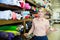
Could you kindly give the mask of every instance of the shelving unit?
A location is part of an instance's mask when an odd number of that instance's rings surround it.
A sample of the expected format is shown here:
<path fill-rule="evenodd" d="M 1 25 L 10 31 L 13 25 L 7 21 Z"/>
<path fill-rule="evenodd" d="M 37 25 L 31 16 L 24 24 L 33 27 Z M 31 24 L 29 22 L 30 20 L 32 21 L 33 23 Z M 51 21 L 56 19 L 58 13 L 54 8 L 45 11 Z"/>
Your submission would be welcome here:
<path fill-rule="evenodd" d="M 28 18 L 30 19 L 26 19 L 16 20 L 0 20 L 0 25 L 5 25 L 18 23 L 22 22 L 24 26 L 24 34 L 26 31 L 26 22 L 28 21 L 32 21 L 32 18 Z M 24 10 L 25 11 L 27 9 L 24 9 L 18 6 L 14 5 L 8 5 L 0 3 L 0 10 L 8 10 L 17 11 Z M 39 8 L 41 6 L 39 6 L 31 0 L 24 0 L 25 2 L 30 4 L 32 6 Z M 31 12 L 32 11 L 33 13 L 33 10 L 31 10 L 33 9 L 27 10 Z"/>
<path fill-rule="evenodd" d="M 9 10 L 7 9 L 12 10 L 24 10 L 22 8 L 14 5 L 15 6 L 11 5 L 8 5 L 0 3 L 0 11 L 1 9 L 4 10 L 2 9 L 7 10 L 5 9 Z M 0 25 L 10 24 L 14 23 L 23 22 L 25 20 L 25 21 L 29 21 L 31 19 L 25 19 L 23 20 L 0 20 Z"/>
<path fill-rule="evenodd" d="M 23 22 L 24 27 L 26 25 L 26 21 L 32 21 L 32 19 L 30 17 L 29 19 L 17 20 L 0 20 L 0 25 L 5 25 L 17 23 Z M 12 11 L 17 10 L 23 10 L 23 9 L 17 6 L 13 5 L 8 5 L 0 3 L 0 10 L 14 10 Z M 29 11 L 34 11 L 30 9 Z M 24 28 L 24 32 L 25 34 L 25 30 Z M 29 1 L 29 3 L 30 3 L 30 2 Z M 31 4 L 32 4 L 32 3 L 31 2 Z M 33 3 L 33 5 L 34 5 L 34 4 Z"/>
<path fill-rule="evenodd" d="M 28 18 L 30 19 L 26 19 L 16 20 L 0 20 L 0 25 L 6 25 L 18 23 L 22 22 L 24 26 L 24 34 L 26 31 L 26 21 L 32 21 L 32 18 Z M 14 11 L 18 10 L 18 11 L 22 10 L 26 10 L 18 6 L 14 5 L 8 5 L 0 3 L 0 10 L 10 10 Z M 38 7 L 37 5 L 30 0 L 26 1 L 28 0 L 25 0 L 25 2 L 28 2 L 31 6 Z M 31 12 L 32 11 L 33 13 L 33 10 L 31 10 L 33 9 L 27 10 Z"/>

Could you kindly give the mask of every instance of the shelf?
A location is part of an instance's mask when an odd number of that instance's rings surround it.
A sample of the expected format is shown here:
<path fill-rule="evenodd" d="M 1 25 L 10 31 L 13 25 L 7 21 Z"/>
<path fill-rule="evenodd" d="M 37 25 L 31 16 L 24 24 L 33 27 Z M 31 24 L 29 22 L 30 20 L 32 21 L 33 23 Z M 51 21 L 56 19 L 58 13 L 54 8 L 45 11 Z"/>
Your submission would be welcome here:
<path fill-rule="evenodd" d="M 8 5 L 0 3 L 0 11 L 3 7 L 6 11 L 6 9 L 18 10 L 23 9 L 18 6 L 12 5 Z"/>
<path fill-rule="evenodd" d="M 16 20 L 15 21 L 13 20 L 0 20 L 0 25 L 12 24 L 15 23 L 22 22 L 24 20 L 18 20 L 20 21 Z"/>
<path fill-rule="evenodd" d="M 32 19 L 25 19 L 25 21 L 32 21 Z"/>
<path fill-rule="evenodd" d="M 33 20 L 31 19 L 26 19 L 22 20 L 0 20 L 0 25 L 12 24 L 21 22 L 26 21 Z"/>

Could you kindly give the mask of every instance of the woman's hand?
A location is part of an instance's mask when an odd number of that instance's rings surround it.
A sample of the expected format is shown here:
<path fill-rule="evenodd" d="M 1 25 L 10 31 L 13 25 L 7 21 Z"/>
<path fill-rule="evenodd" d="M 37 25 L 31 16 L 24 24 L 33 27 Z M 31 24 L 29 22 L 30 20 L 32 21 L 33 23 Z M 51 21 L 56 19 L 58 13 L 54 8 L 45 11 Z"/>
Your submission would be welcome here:
<path fill-rule="evenodd" d="M 57 31 L 57 29 L 56 28 L 52 28 L 49 30 L 53 31 Z"/>
<path fill-rule="evenodd" d="M 27 37 L 28 35 L 28 33 L 25 33 L 24 36 Z"/>

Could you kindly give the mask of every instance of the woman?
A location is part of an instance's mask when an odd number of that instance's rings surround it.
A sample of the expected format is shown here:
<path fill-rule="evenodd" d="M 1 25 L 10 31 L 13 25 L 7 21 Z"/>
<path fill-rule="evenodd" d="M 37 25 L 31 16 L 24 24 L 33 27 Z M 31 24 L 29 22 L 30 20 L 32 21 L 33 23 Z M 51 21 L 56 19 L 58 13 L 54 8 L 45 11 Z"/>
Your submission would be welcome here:
<path fill-rule="evenodd" d="M 32 26 L 29 32 L 24 34 L 26 36 L 31 35 L 29 34 L 33 33 L 34 37 L 33 36 L 34 40 L 48 40 L 47 35 L 50 25 L 49 26 L 49 22 L 46 18 L 45 20 L 44 14 L 45 14 L 43 10 L 41 9 L 43 8 L 39 9 L 38 13 L 38 17 L 33 19 L 32 24 Z"/>

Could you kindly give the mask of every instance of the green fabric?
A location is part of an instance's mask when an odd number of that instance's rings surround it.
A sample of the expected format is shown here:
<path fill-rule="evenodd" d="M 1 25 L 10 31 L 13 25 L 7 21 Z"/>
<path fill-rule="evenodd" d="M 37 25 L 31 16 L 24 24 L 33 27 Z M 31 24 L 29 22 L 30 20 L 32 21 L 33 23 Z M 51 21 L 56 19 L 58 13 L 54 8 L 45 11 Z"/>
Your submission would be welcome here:
<path fill-rule="evenodd" d="M 38 8 L 35 9 L 38 10 Z"/>
<path fill-rule="evenodd" d="M 17 35 L 18 31 L 16 30 L 17 26 L 15 25 L 7 25 L 5 26 L 0 26 L 0 32 L 9 32 L 15 34 L 13 35 Z"/>
<path fill-rule="evenodd" d="M 17 31 L 6 30 L 3 32 L 9 32 L 14 34 L 15 35 L 19 35 L 17 33 L 19 32 Z"/>
<path fill-rule="evenodd" d="M 0 26 L 0 30 L 11 30 L 15 31 L 17 27 L 16 25 L 12 25 L 14 26 L 10 25 L 8 26 Z"/>

